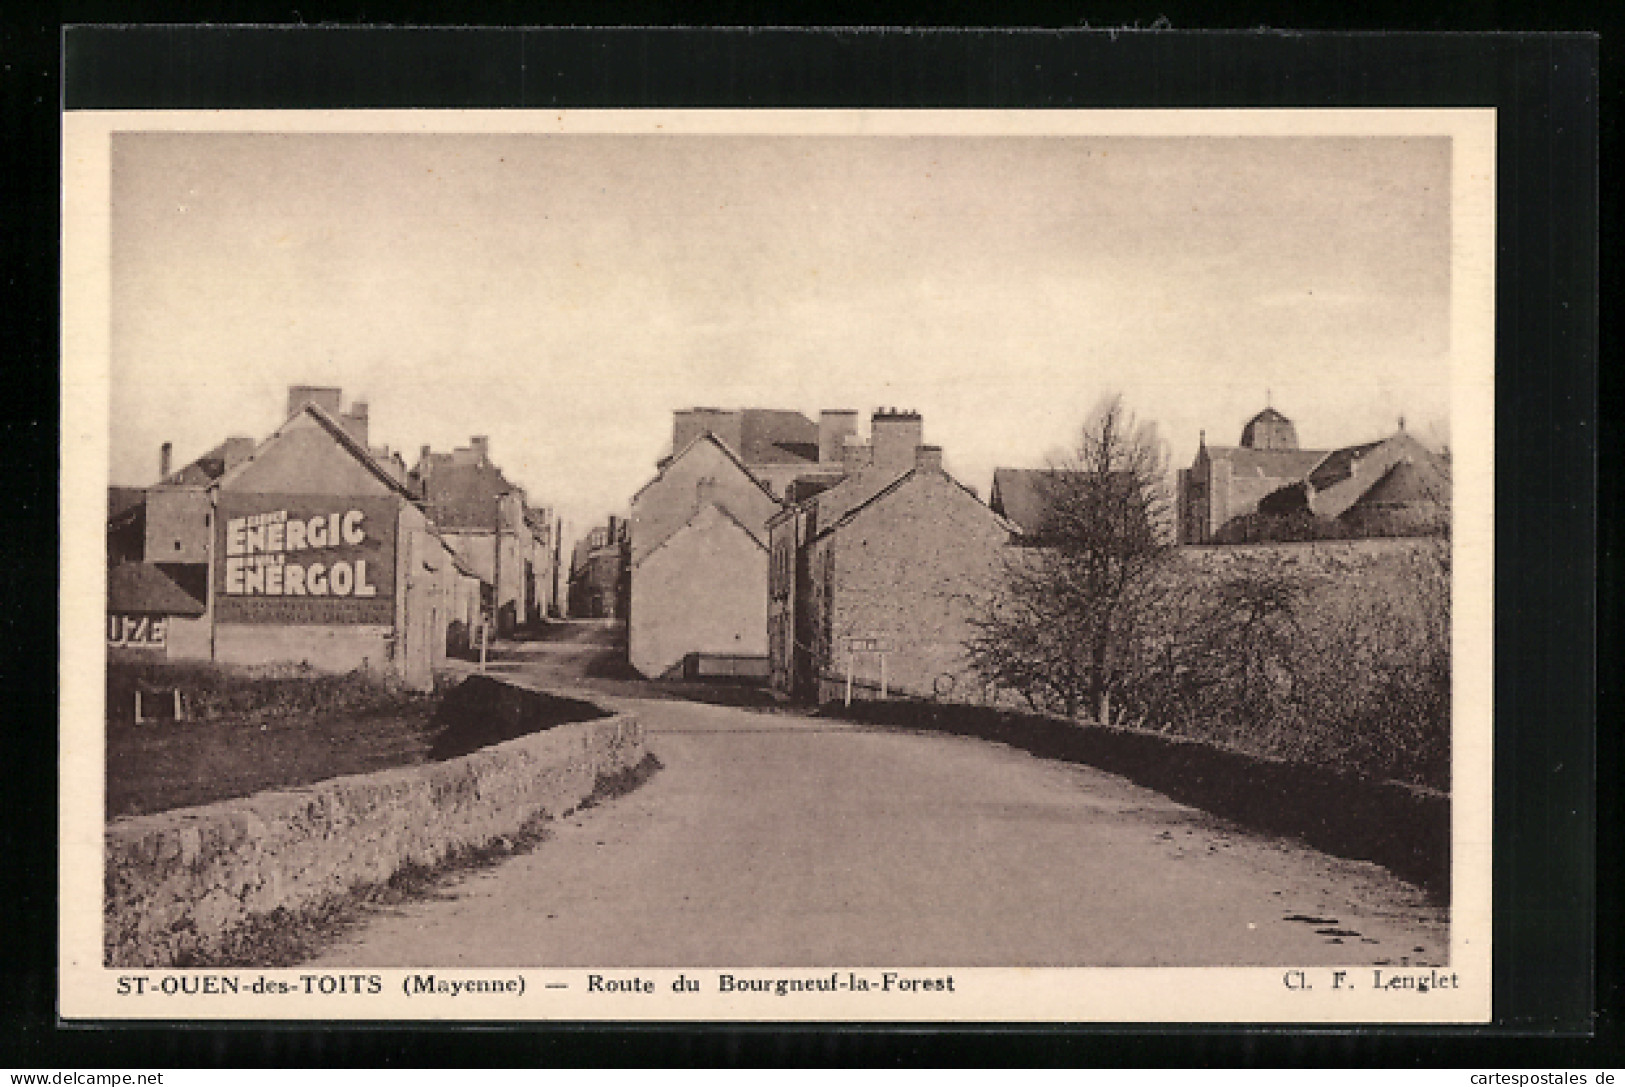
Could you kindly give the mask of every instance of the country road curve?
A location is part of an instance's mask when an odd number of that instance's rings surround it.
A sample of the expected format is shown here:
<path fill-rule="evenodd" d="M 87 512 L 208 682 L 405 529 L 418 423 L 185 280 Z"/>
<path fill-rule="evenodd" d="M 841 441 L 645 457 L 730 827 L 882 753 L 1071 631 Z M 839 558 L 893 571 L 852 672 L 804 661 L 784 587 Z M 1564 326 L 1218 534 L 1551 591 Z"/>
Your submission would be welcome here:
<path fill-rule="evenodd" d="M 562 820 L 534 851 L 462 878 L 428 900 L 382 910 L 348 931 L 311 966 L 799 966 L 853 964 L 985 966 L 1446 965 L 1448 955 L 1447 913 L 1377 866 L 1332 858 L 1292 842 L 1250 834 L 1102 771 L 1052 762 L 981 740 L 880 730 L 813 717 L 670 700 L 606 698 L 639 714 L 663 768 L 635 791 Z"/>

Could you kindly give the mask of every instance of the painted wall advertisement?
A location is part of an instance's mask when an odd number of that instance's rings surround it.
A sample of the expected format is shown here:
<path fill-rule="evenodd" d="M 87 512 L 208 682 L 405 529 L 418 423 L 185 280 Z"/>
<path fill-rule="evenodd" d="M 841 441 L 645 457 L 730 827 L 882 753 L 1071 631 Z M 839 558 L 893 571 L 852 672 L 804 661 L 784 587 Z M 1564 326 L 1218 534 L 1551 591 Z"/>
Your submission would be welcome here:
<path fill-rule="evenodd" d="M 122 615 L 108 615 L 107 646 L 111 649 L 145 650 L 162 652 L 166 650 L 168 620 L 166 616 Z"/>
<path fill-rule="evenodd" d="M 294 624 L 391 624 L 394 620 L 395 540 L 398 510 L 394 499 L 320 495 L 266 495 L 222 493 L 216 512 L 214 589 L 218 622 Z"/>

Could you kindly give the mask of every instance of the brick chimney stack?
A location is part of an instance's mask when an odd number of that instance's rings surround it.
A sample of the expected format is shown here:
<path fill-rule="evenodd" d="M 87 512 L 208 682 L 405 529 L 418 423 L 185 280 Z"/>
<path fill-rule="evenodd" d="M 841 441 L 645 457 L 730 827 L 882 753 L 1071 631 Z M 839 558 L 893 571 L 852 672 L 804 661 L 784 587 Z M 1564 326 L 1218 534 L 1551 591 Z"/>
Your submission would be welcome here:
<path fill-rule="evenodd" d="M 340 418 L 341 424 L 345 430 L 363 446 L 367 446 L 369 442 L 369 408 L 366 401 L 356 401 L 351 404 L 350 410 Z"/>
<path fill-rule="evenodd" d="M 674 411 L 672 455 L 678 454 L 696 439 L 709 431 L 737 455 L 743 451 L 743 412 L 737 410 L 702 407 Z"/>
<path fill-rule="evenodd" d="M 475 435 L 470 438 L 470 444 L 473 451 L 476 463 L 486 463 L 489 459 L 489 438 L 485 435 Z"/>
<path fill-rule="evenodd" d="M 335 418 L 340 415 L 342 391 L 340 387 L 333 387 L 302 385 L 289 386 L 288 395 L 287 416 L 291 417 L 296 414 L 308 403 L 313 403 Z"/>
<path fill-rule="evenodd" d="M 916 448 L 915 467 L 920 470 L 942 471 L 942 450 L 941 446 L 925 445 L 921 444 Z"/>
<path fill-rule="evenodd" d="M 891 408 L 876 410 L 871 419 L 872 464 L 881 471 L 901 473 L 913 467 L 923 434 L 923 419 L 916 411 Z"/>
<path fill-rule="evenodd" d="M 822 410 L 819 415 L 818 426 L 819 464 L 840 464 L 844 457 L 844 444 L 846 439 L 856 435 L 858 427 L 858 413 L 854 410 L 839 409 L 835 410 Z"/>
<path fill-rule="evenodd" d="M 171 442 L 166 441 L 160 446 L 159 477 L 160 481 L 167 479 L 171 473 L 172 461 L 172 451 L 173 447 Z"/>

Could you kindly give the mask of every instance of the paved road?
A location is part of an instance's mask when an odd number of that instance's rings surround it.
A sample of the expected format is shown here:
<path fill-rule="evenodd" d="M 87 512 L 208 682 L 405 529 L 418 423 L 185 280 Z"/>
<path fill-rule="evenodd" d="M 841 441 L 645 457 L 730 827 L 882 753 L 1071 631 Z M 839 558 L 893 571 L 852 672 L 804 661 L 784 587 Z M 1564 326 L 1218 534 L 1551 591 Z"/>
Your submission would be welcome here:
<path fill-rule="evenodd" d="M 1334 859 L 1300 846 L 1240 831 L 1105 772 L 1053 763 L 975 739 L 887 732 L 797 715 L 669 700 L 616 698 L 641 715 L 664 768 L 635 792 L 565 820 L 538 850 L 462 880 L 440 897 L 381 913 L 327 951 L 318 966 L 760 966 L 873 964 L 938 966 L 1444 964 L 1448 942 L 1443 913 L 1377 866 Z M 533 657 L 538 673 L 557 677 L 558 664 L 551 652 Z"/>

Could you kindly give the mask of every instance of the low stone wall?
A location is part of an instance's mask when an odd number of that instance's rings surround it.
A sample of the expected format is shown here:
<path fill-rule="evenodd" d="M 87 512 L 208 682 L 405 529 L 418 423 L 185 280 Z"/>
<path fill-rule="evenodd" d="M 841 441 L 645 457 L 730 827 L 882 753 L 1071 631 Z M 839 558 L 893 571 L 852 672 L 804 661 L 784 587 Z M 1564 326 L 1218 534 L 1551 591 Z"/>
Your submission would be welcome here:
<path fill-rule="evenodd" d="M 851 707 L 828 712 L 873 724 L 969 736 L 1003 743 L 1038 756 L 1097 767 L 1247 828 L 1296 838 L 1319 850 L 1347 858 L 1372 861 L 1422 888 L 1438 902 L 1449 903 L 1451 826 L 1450 795 L 1397 782 L 1372 779 L 1327 768 L 1252 755 L 1196 740 L 978 707 L 930 703 L 855 701 Z"/>
<path fill-rule="evenodd" d="M 302 788 L 115 821 L 106 828 L 104 954 L 108 966 L 165 966 L 204 961 L 246 922 L 281 911 L 295 912 L 369 884 L 381 883 L 406 866 L 433 866 L 460 852 L 512 835 L 538 814 L 559 815 L 576 807 L 593 791 L 597 778 L 636 766 L 645 755 L 642 726 L 625 714 L 536 732 L 447 761 L 333 779 Z"/>

